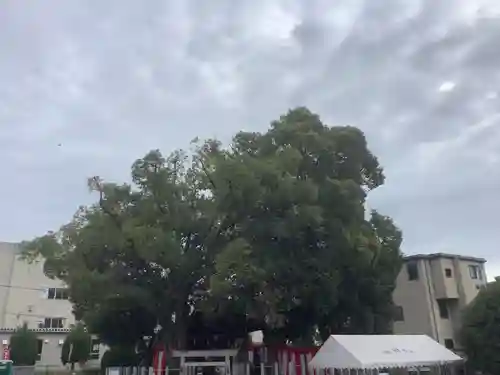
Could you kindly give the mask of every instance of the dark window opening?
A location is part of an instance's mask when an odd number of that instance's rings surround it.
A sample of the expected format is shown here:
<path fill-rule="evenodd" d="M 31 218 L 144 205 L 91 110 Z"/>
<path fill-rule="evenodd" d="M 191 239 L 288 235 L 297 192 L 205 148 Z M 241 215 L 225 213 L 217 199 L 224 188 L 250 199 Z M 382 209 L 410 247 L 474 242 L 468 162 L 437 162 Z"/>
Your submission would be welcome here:
<path fill-rule="evenodd" d="M 445 276 L 448 278 L 452 278 L 452 270 L 449 268 L 445 268 Z"/>
<path fill-rule="evenodd" d="M 37 361 L 41 361 L 42 354 L 43 348 L 43 340 L 41 339 L 37 339 Z"/>
<path fill-rule="evenodd" d="M 449 318 L 449 314 L 448 307 L 446 303 L 446 300 L 441 300 L 441 299 L 437 301 L 439 310 L 440 317 L 443 319 L 447 319 Z"/>
<path fill-rule="evenodd" d="M 474 265 L 469 265 L 469 271 L 471 279 L 477 279 L 482 280 L 482 271 L 480 266 Z"/>
<path fill-rule="evenodd" d="M 90 355 L 90 359 L 99 359 L 100 351 L 100 340 L 96 338 L 93 338 L 91 341 L 91 348 Z"/>
<path fill-rule="evenodd" d="M 64 319 L 62 318 L 45 318 L 44 321 L 42 329 L 43 328 L 61 329 L 64 328 Z"/>
<path fill-rule="evenodd" d="M 454 349 L 454 343 L 453 339 L 445 339 L 444 341 L 444 345 L 447 349 L 452 350 Z"/>
<path fill-rule="evenodd" d="M 54 299 L 65 300 L 69 299 L 69 297 L 68 290 L 65 288 L 50 288 L 48 289 L 47 298 L 50 299 Z"/>
<path fill-rule="evenodd" d="M 400 321 L 398 322 L 404 321 L 404 314 L 403 307 L 401 306 L 394 306 L 394 321 Z"/>
<path fill-rule="evenodd" d="M 415 262 L 411 262 L 406 264 L 407 271 L 408 275 L 408 280 L 412 281 L 417 280 L 418 280 L 419 277 L 418 272 L 418 264 Z"/>

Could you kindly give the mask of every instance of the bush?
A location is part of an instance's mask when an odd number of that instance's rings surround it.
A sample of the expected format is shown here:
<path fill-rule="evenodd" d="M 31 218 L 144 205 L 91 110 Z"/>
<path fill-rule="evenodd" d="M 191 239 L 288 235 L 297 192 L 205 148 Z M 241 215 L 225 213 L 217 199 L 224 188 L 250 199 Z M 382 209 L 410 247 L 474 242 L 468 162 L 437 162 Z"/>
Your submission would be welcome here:
<path fill-rule="evenodd" d="M 26 324 L 21 327 L 17 328 L 10 338 L 10 355 L 14 365 L 19 366 L 34 366 L 37 360 L 38 354 L 38 338 L 34 331 L 29 330 Z"/>
<path fill-rule="evenodd" d="M 74 364 L 77 363 L 83 364 L 83 363 L 87 362 L 90 356 L 91 342 L 91 337 L 82 324 L 77 324 L 71 331 L 64 341 L 61 351 L 61 360 L 64 365 L 71 364 L 71 368 L 74 369 Z"/>

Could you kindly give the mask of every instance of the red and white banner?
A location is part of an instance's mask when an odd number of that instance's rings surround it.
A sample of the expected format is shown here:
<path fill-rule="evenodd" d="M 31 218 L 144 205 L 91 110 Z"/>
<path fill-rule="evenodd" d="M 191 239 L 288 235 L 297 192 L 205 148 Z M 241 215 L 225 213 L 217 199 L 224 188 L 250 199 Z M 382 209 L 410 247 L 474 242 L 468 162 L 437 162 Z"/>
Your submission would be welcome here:
<path fill-rule="evenodd" d="M 153 367 L 154 371 L 154 375 L 164 375 L 165 373 L 166 366 L 167 360 L 167 352 L 165 346 L 161 344 L 159 344 L 154 348 Z"/>
<path fill-rule="evenodd" d="M 10 349 L 8 345 L 3 345 L 3 360 L 10 360 Z"/>
<path fill-rule="evenodd" d="M 309 368 L 308 364 L 319 349 L 318 347 L 310 347 L 302 348 L 283 346 L 276 349 L 276 363 L 270 363 L 269 358 L 269 348 L 262 346 L 255 346 L 248 349 L 248 357 L 250 362 L 255 366 L 259 366 L 262 364 L 265 366 L 274 366 L 278 370 L 278 374 L 287 375 L 330 375 L 329 370 L 314 370 Z M 158 344 L 154 349 L 153 365 L 154 375 L 166 375 L 167 356 L 168 352 L 164 345 Z"/>

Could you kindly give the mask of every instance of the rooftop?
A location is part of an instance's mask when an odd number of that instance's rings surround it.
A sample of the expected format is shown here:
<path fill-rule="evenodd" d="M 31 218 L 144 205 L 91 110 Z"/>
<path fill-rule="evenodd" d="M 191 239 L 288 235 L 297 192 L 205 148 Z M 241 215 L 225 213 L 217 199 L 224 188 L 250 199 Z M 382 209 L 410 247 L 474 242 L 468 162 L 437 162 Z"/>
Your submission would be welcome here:
<path fill-rule="evenodd" d="M 16 253 L 20 251 L 20 243 L 8 242 L 0 241 L 0 251 L 5 251 L 12 252 Z"/>
<path fill-rule="evenodd" d="M 404 258 L 405 261 L 418 260 L 424 259 L 431 260 L 442 258 L 455 259 L 479 263 L 486 263 L 486 259 L 477 257 L 460 255 L 456 254 L 442 253 L 433 253 L 431 254 L 418 254 L 406 256 Z"/>

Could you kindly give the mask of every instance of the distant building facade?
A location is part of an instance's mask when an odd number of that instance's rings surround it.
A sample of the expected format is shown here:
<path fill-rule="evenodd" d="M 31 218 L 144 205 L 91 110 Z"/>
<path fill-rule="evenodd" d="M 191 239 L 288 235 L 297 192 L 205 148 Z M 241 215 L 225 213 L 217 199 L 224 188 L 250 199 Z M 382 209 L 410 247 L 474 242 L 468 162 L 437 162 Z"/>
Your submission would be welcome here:
<path fill-rule="evenodd" d="M 18 244 L 12 243 L 0 242 L 0 346 L 8 345 L 10 335 L 17 327 L 27 324 L 29 328 L 36 331 L 39 339 L 39 366 L 57 367 L 62 366 L 60 358 L 62 344 L 71 327 L 76 322 L 72 313 L 72 306 L 68 299 L 67 291 L 63 283 L 59 280 L 53 280 L 46 277 L 43 271 L 43 262 L 28 263 L 19 259 L 20 248 Z M 98 360 L 102 354 L 102 348 L 94 339 L 91 356 L 93 360 Z M 89 365 L 96 364 L 91 361 Z"/>
<path fill-rule="evenodd" d="M 447 347 L 456 351 L 461 351 L 459 336 L 461 324 L 461 310 L 474 299 L 478 293 L 487 283 L 484 265 L 486 259 L 442 253 L 415 255 L 405 257 L 402 269 L 398 277 L 393 299 L 397 309 L 397 316 L 394 325 L 394 332 L 398 334 L 426 334 Z"/>

